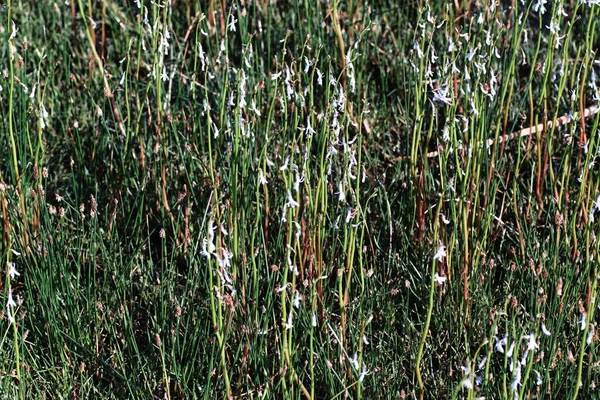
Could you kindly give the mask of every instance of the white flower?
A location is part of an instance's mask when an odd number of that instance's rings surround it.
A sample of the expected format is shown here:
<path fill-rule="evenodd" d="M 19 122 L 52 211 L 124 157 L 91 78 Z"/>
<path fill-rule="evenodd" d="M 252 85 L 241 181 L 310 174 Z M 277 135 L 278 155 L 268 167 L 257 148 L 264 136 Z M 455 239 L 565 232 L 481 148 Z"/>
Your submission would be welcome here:
<path fill-rule="evenodd" d="M 440 213 L 441 219 L 442 217 L 442 222 L 447 225 L 450 223 L 450 219 L 449 221 L 443 213 Z"/>
<path fill-rule="evenodd" d="M 320 86 L 322 86 L 323 82 L 323 78 L 324 74 L 317 68 L 316 67 L 317 79 L 317 84 Z"/>
<path fill-rule="evenodd" d="M 371 373 L 370 372 L 363 364 L 363 366 L 362 371 L 359 377 L 359 382 L 363 382 L 364 378 Z"/>
<path fill-rule="evenodd" d="M 295 295 L 293 302 L 293 306 L 296 308 L 299 308 L 300 306 L 300 301 L 302 300 L 302 296 L 296 290 Z"/>
<path fill-rule="evenodd" d="M 9 289 L 8 297 L 6 306 L 8 310 L 9 307 L 16 307 L 17 305 L 13 298 L 12 293 L 12 289 Z"/>
<path fill-rule="evenodd" d="M 587 339 L 586 337 L 586 342 L 589 346 L 591 344 L 594 334 L 594 325 L 592 324 L 590 324 Z"/>
<path fill-rule="evenodd" d="M 521 383 L 521 365 L 519 364 L 518 363 L 515 371 L 514 374 L 514 379 L 511 384 L 511 390 L 515 392 L 518 390 L 518 387 Z"/>
<path fill-rule="evenodd" d="M 15 279 L 15 276 L 20 276 L 20 273 L 16 270 L 15 263 L 10 263 L 8 264 L 9 268 L 9 274 L 11 278 L 11 279 Z"/>
<path fill-rule="evenodd" d="M 495 347 L 498 352 L 503 353 L 504 353 L 504 346 L 506 345 L 507 341 L 507 336 L 505 333 L 505 336 L 501 339 L 497 341 Z"/>
<path fill-rule="evenodd" d="M 360 369 L 359 368 L 359 363 L 357 358 L 357 354 L 355 352 L 353 356 L 350 360 L 349 360 L 356 370 Z"/>
<path fill-rule="evenodd" d="M 543 15 L 546 11 L 545 5 L 547 2 L 547 0 L 536 0 L 538 1 L 534 4 L 532 8 L 534 12 L 538 12 Z"/>
<path fill-rule="evenodd" d="M 443 103 L 449 105 L 451 105 L 453 101 L 452 97 L 448 97 L 449 87 L 445 84 L 439 88 L 435 90 L 434 89 L 433 98 L 433 102 L 436 103 Z"/>
<path fill-rule="evenodd" d="M 262 169 L 259 168 L 259 174 L 258 178 L 259 180 L 259 184 L 264 185 L 266 185 L 268 182 L 262 170 Z"/>
<path fill-rule="evenodd" d="M 339 202 L 343 202 L 345 199 L 345 192 L 343 187 L 343 183 L 344 182 L 340 181 L 338 187 L 338 193 L 337 191 L 338 196 L 338 200 Z"/>
<path fill-rule="evenodd" d="M 508 358 L 512 357 L 513 351 L 514 351 L 515 343 L 514 341 L 513 341 L 510 346 L 506 354 L 506 355 Z"/>
<path fill-rule="evenodd" d="M 285 324 L 285 329 L 288 330 L 292 328 L 293 328 L 293 315 L 291 310 L 289 314 L 288 313 L 288 318 L 286 323 Z"/>
<path fill-rule="evenodd" d="M 542 332 L 547 336 L 551 336 L 551 332 L 547 329 L 544 322 L 542 322 L 541 325 Z"/>
<path fill-rule="evenodd" d="M 291 208 L 295 208 L 299 206 L 299 203 L 295 201 L 293 197 L 292 196 L 291 192 L 288 189 L 288 201 L 287 206 Z"/>
<path fill-rule="evenodd" d="M 530 335 L 526 335 L 525 338 L 528 338 L 528 343 L 527 347 L 528 351 L 537 349 L 539 347 L 535 339 L 535 336 L 533 332 L 532 331 Z"/>
<path fill-rule="evenodd" d="M 478 363 L 478 368 L 479 370 L 483 369 L 487 361 L 487 357 L 483 357 L 479 364 Z"/>
<path fill-rule="evenodd" d="M 231 19 L 231 20 L 228 26 L 230 31 L 232 32 L 236 31 L 236 27 L 235 24 L 237 21 L 237 20 L 232 14 Z"/>
<path fill-rule="evenodd" d="M 439 247 L 438 245 L 437 253 L 434 255 L 433 260 L 437 260 L 441 262 L 443 257 L 446 257 L 446 248 L 444 244 L 440 242 L 439 243 Z"/>
<path fill-rule="evenodd" d="M 586 327 L 587 323 L 586 322 L 586 318 L 587 316 L 585 312 L 581 314 L 583 315 L 582 316 L 581 320 L 580 320 L 576 323 L 581 325 L 580 326 L 581 331 L 584 331 Z"/>
<path fill-rule="evenodd" d="M 446 282 L 447 278 L 448 277 L 442 276 L 444 277 L 440 276 L 436 273 L 434 277 L 434 281 L 440 285 L 442 285 Z"/>

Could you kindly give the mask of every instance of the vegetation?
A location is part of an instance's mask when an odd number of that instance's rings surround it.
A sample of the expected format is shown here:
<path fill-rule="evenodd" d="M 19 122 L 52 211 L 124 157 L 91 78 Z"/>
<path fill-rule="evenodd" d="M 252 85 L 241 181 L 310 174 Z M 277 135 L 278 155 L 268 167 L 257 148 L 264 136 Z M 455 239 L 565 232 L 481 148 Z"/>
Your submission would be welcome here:
<path fill-rule="evenodd" d="M 1 282 L 0 392 L 3 398 L 309 399 L 594 398 L 600 369 L 596 352 L 596 303 L 600 256 L 597 238 L 599 213 L 600 97 L 600 2 L 596 0 L 455 0 L 451 1 L 327 0 L 277 1 L 115 0 L 10 1 L 0 10 L 0 196 L 4 277 Z"/>

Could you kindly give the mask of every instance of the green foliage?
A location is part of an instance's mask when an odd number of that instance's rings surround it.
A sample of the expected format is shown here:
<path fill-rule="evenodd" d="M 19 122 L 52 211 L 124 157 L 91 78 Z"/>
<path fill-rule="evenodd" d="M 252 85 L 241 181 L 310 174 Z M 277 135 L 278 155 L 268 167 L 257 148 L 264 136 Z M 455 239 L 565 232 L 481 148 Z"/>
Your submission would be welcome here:
<path fill-rule="evenodd" d="M 0 209 L 5 277 L 0 287 L 2 301 L 0 391 L 7 398 L 313 398 L 543 398 L 594 398 L 599 370 L 595 356 L 598 247 L 599 176 L 595 158 L 600 154 L 598 59 L 600 19 L 598 1 L 382 1 L 127 1 L 71 0 L 67 2 L 8 2 L 0 13 L 0 114 Z"/>

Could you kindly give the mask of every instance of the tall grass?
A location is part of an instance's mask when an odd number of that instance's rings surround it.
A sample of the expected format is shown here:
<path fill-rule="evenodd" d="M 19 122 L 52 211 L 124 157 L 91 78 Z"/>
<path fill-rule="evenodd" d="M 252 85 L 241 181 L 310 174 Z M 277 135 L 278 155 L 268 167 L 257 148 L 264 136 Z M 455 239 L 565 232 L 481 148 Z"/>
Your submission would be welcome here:
<path fill-rule="evenodd" d="M 6 275 L 0 289 L 3 298 L 0 385 L 5 398 L 533 398 L 594 398 L 597 388 L 596 333 L 598 184 L 599 124 L 599 5 L 593 0 L 408 2 L 302 1 L 297 2 L 143 1 L 125 2 L 72 0 L 65 3 L 9 1 L 2 11 L 0 99 L 0 201 L 2 213 L 2 252 Z"/>

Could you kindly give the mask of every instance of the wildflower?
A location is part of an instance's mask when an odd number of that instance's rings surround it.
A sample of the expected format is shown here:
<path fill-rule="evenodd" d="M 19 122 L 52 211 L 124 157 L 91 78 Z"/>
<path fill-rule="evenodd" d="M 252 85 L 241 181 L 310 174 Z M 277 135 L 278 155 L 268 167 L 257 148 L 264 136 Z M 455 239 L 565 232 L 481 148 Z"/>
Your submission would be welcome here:
<path fill-rule="evenodd" d="M 290 284 L 288 282 L 286 285 L 279 287 L 275 289 L 277 293 L 280 293 L 284 291 L 288 288 Z"/>
<path fill-rule="evenodd" d="M 576 323 L 581 325 L 580 326 L 581 331 L 584 331 L 586 327 L 586 318 L 587 316 L 585 312 L 581 314 L 583 315 L 582 316 L 581 320 L 580 320 Z"/>
<path fill-rule="evenodd" d="M 511 384 L 511 390 L 515 392 L 518 390 L 518 386 L 521 385 L 521 365 L 517 363 L 517 366 L 514 372 L 514 379 Z"/>
<path fill-rule="evenodd" d="M 446 225 L 448 225 L 450 222 L 443 213 L 440 213 L 441 219 L 442 217 L 442 222 Z"/>
<path fill-rule="evenodd" d="M 352 358 L 350 358 L 351 365 L 352 364 L 357 371 L 359 368 L 359 363 L 357 358 L 357 354 L 355 352 Z"/>
<path fill-rule="evenodd" d="M 551 332 L 547 329 L 544 322 L 542 322 L 541 325 L 542 332 L 547 336 L 551 336 Z"/>
<path fill-rule="evenodd" d="M 345 193 L 342 180 L 341 182 L 340 180 L 338 187 L 338 193 L 337 191 L 338 196 L 338 200 L 339 202 L 343 202 L 345 199 Z"/>
<path fill-rule="evenodd" d="M 504 346 L 506 345 L 507 341 L 507 336 L 505 333 L 505 336 L 501 339 L 497 341 L 495 347 L 498 352 L 503 353 L 504 353 Z"/>
<path fill-rule="evenodd" d="M 309 136 L 309 139 L 312 135 L 316 133 L 316 132 L 312 127 L 310 121 L 310 117 L 307 117 L 307 126 L 305 132 L 308 138 Z"/>
<path fill-rule="evenodd" d="M 436 103 L 443 103 L 447 105 L 451 105 L 452 103 L 452 98 L 448 96 L 449 89 L 447 85 L 445 84 L 439 88 L 435 90 L 434 91 L 433 98 L 433 102 Z"/>
<path fill-rule="evenodd" d="M 441 262 L 442 258 L 445 257 L 446 257 L 446 248 L 444 244 L 440 242 L 439 243 L 439 247 L 438 245 L 437 253 L 434 255 L 433 260 L 437 260 Z"/>
<path fill-rule="evenodd" d="M 259 184 L 264 185 L 266 185 L 268 182 L 262 170 L 262 169 L 259 168 Z"/>
<path fill-rule="evenodd" d="M 308 73 L 309 70 L 312 65 L 313 65 L 314 61 L 315 60 L 308 59 L 305 55 L 304 59 L 305 63 L 304 73 Z"/>
<path fill-rule="evenodd" d="M 293 305 L 295 308 L 299 308 L 300 306 L 300 302 L 302 299 L 302 297 L 298 291 L 297 292 L 296 290 L 294 299 L 293 301 Z"/>
<path fill-rule="evenodd" d="M 236 31 L 236 27 L 235 25 L 237 21 L 237 20 L 232 14 L 231 16 L 231 20 L 228 26 L 230 32 L 234 32 Z"/>
<path fill-rule="evenodd" d="M 506 354 L 506 355 L 508 358 L 512 357 L 513 351 L 514 351 L 515 343 L 514 341 L 513 341 L 510 346 Z"/>
<path fill-rule="evenodd" d="M 534 331 L 529 334 L 531 335 L 527 335 L 524 337 L 528 339 L 528 343 L 527 348 L 529 350 L 534 350 L 538 348 L 539 347 L 535 339 Z"/>
<path fill-rule="evenodd" d="M 299 191 L 300 183 L 304 182 L 305 181 L 305 177 L 304 176 L 300 176 L 297 172 L 296 174 L 295 181 L 293 185 L 293 187 L 294 191 L 298 192 Z"/>
<path fill-rule="evenodd" d="M 320 86 L 322 86 L 323 82 L 323 78 L 324 74 L 317 68 L 316 67 L 317 79 L 317 84 Z"/>
<path fill-rule="evenodd" d="M 592 324 L 590 324 L 588 335 L 586 339 L 586 343 L 589 345 L 591 344 L 594 334 L 594 325 Z"/>
<path fill-rule="evenodd" d="M 348 207 L 347 213 L 345 221 L 347 223 L 349 223 L 355 215 L 354 210 L 353 211 L 352 207 Z"/>
<path fill-rule="evenodd" d="M 313 312 L 311 319 L 311 325 L 314 327 L 318 326 L 317 325 L 316 315 Z"/>
<path fill-rule="evenodd" d="M 19 30 L 16 26 L 13 20 L 12 22 L 12 29 L 11 36 L 10 34 L 9 40 L 11 40 L 15 38 L 18 31 Z"/>
<path fill-rule="evenodd" d="M 538 371 L 535 371 L 536 375 L 536 384 L 537 386 L 541 386 L 542 382 L 541 376 L 540 375 Z"/>
<path fill-rule="evenodd" d="M 282 171 L 283 171 L 287 169 L 288 167 L 289 162 L 290 158 L 290 156 L 288 155 L 285 160 L 283 165 L 279 168 L 281 172 Z"/>
<path fill-rule="evenodd" d="M 288 316 L 287 322 L 285 324 L 285 329 L 288 330 L 292 328 L 293 328 L 293 315 L 291 310 Z"/>
<path fill-rule="evenodd" d="M 546 12 L 546 8 L 545 5 L 547 2 L 547 0 L 537 0 L 537 1 L 533 6 L 532 8 L 534 12 L 538 12 L 542 15 Z"/>
<path fill-rule="evenodd" d="M 12 289 L 9 289 L 8 297 L 6 305 L 7 314 L 10 322 L 13 323 L 15 322 L 14 315 L 12 311 L 12 308 L 17 306 L 17 305 L 12 296 Z"/>
<path fill-rule="evenodd" d="M 434 276 L 434 280 L 437 284 L 442 285 L 446 282 L 447 278 L 448 277 L 442 276 L 444 277 L 440 276 L 436 273 Z"/>
<path fill-rule="evenodd" d="M 15 265 L 15 263 L 10 263 L 8 264 L 9 268 L 9 274 L 11 278 L 11 279 L 15 279 L 16 276 L 20 276 L 20 273 L 16 270 Z"/>
<path fill-rule="evenodd" d="M 480 369 L 480 370 L 484 368 L 487 361 L 487 357 L 483 357 L 479 364 L 478 365 L 478 369 Z"/>
<path fill-rule="evenodd" d="M 280 73 L 272 74 L 271 76 L 271 80 L 275 80 L 279 78 L 282 74 L 282 71 L 278 72 Z"/>
<path fill-rule="evenodd" d="M 363 382 L 364 378 L 371 373 L 370 372 L 363 364 L 363 366 L 362 371 L 359 377 L 359 382 Z"/>
<path fill-rule="evenodd" d="M 256 104 L 254 99 L 252 99 L 252 103 L 251 110 L 252 111 L 259 117 L 261 116 L 261 112 L 256 108 Z"/>
<path fill-rule="evenodd" d="M 293 197 L 292 196 L 291 192 L 288 189 L 288 201 L 287 206 L 291 208 L 295 208 L 299 206 L 299 203 L 295 201 Z"/>
<path fill-rule="evenodd" d="M 468 390 L 472 390 L 473 388 L 473 373 L 471 369 L 470 365 L 465 366 L 461 366 L 461 370 L 462 370 L 465 377 L 462 381 L 461 384 L 464 388 Z"/>

